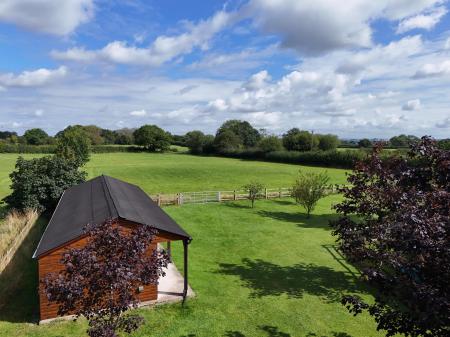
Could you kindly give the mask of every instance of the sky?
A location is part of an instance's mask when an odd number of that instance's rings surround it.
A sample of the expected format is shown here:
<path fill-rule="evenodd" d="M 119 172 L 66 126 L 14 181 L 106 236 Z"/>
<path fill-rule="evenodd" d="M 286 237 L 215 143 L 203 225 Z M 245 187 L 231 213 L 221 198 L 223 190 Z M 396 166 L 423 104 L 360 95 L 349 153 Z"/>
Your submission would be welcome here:
<path fill-rule="evenodd" d="M 195 129 L 211 134 L 227 119 L 242 119 L 277 136 L 294 127 L 319 133 L 333 133 L 345 138 L 387 138 L 398 134 L 429 135 L 439 138 L 450 137 L 450 3 L 446 0 L 238 0 L 231 1 L 207 0 L 1 0 L 0 5 L 0 130 L 13 130 L 21 134 L 28 128 L 39 127 L 52 134 L 71 124 L 94 124 L 111 129 L 155 124 L 177 135 Z"/>

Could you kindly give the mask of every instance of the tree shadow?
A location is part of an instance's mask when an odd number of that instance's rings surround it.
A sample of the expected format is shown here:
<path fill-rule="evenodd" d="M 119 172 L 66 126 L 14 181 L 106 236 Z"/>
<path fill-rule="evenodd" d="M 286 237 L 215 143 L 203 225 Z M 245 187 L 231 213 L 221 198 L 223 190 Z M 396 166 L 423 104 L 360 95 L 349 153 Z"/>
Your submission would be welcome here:
<path fill-rule="evenodd" d="M 295 223 L 298 227 L 305 228 L 321 228 L 327 230 L 332 229 L 329 225 L 329 221 L 336 220 L 339 216 L 336 214 L 329 214 L 317 215 L 311 214 L 309 219 L 307 215 L 302 213 L 292 213 L 276 211 L 268 211 L 262 210 L 257 212 L 260 216 L 267 217 L 280 221 Z"/>
<path fill-rule="evenodd" d="M 32 228 L 18 249 L 12 260 L 0 275 L 0 321 L 38 323 L 39 312 L 38 289 L 38 278 L 37 261 L 31 258 L 36 247 L 47 221 L 42 215 Z"/>
<path fill-rule="evenodd" d="M 292 200 L 288 200 L 276 199 L 271 199 L 271 201 L 277 204 L 282 205 L 293 205 L 296 203 Z"/>
<path fill-rule="evenodd" d="M 226 275 L 238 276 L 242 281 L 244 286 L 252 290 L 250 298 L 258 298 L 266 296 L 279 296 L 284 294 L 291 298 L 302 298 L 304 294 L 314 295 L 325 299 L 330 302 L 339 302 L 344 292 L 360 292 L 352 275 L 348 273 L 334 270 L 328 267 L 302 263 L 290 266 L 282 266 L 259 259 L 253 260 L 247 259 L 243 259 L 241 264 L 220 264 L 218 273 Z"/>
<path fill-rule="evenodd" d="M 319 335 L 315 333 L 310 332 L 306 334 L 305 337 L 352 337 L 352 336 L 344 332 L 332 332 L 332 334 L 327 336 L 328 335 Z"/>
<path fill-rule="evenodd" d="M 224 203 L 224 205 L 231 208 L 244 209 L 252 209 L 250 201 L 246 200 L 243 200 L 239 202 L 228 202 Z M 257 200 L 255 203 L 255 207 L 257 204 Z"/>
<path fill-rule="evenodd" d="M 258 328 L 266 333 L 268 337 L 291 337 L 291 335 L 287 333 L 280 331 L 279 331 L 278 327 L 266 325 L 264 326 L 259 326 Z M 226 332 L 223 337 L 245 337 L 247 336 L 239 331 L 226 331 Z"/>

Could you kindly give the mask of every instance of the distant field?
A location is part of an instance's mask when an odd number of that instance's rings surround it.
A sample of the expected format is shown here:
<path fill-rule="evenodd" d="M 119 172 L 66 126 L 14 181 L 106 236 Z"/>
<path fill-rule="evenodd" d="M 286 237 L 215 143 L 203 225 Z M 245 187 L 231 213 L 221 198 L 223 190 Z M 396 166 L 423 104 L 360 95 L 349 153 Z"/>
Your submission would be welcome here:
<path fill-rule="evenodd" d="M 346 180 L 344 169 L 309 167 L 296 165 L 234 159 L 218 157 L 204 157 L 175 153 L 156 154 L 144 153 L 107 153 L 105 154 L 93 154 L 85 169 L 91 178 L 102 174 L 106 174 L 140 186 L 149 194 L 210 190 L 238 189 L 251 180 L 256 179 L 261 181 L 268 187 L 274 188 L 290 186 L 295 178 L 299 169 L 307 171 L 327 171 L 330 178 L 330 183 L 344 184 Z M 0 154 L 0 198 L 4 197 L 9 191 L 9 173 L 13 171 L 18 154 Z M 39 155 L 27 154 L 24 158 L 31 158 Z"/>

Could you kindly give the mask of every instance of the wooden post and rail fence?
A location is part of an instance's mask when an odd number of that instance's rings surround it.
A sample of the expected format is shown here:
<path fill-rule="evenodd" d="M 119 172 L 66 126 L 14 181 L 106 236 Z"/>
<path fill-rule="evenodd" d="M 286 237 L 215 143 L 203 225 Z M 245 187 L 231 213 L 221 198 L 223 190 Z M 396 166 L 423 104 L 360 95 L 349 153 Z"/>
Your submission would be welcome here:
<path fill-rule="evenodd" d="M 151 195 L 151 198 L 160 206 L 191 204 L 199 204 L 217 202 L 222 202 L 243 200 L 247 200 L 249 195 L 248 191 L 242 190 L 211 191 L 191 192 L 187 192 L 168 194 L 161 194 Z M 282 188 L 266 188 L 259 194 L 258 199 L 270 199 L 287 197 L 291 197 L 291 188 L 284 187 Z M 336 194 L 340 185 L 330 185 L 327 189 L 327 194 Z"/>

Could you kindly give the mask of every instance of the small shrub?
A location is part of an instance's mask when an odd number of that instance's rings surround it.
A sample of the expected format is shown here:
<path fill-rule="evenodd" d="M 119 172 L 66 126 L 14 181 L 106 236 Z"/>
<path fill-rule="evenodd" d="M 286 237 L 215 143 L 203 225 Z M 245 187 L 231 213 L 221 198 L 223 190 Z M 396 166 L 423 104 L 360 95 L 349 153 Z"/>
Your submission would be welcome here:
<path fill-rule="evenodd" d="M 251 202 L 252 206 L 253 209 L 255 201 L 260 194 L 261 194 L 263 189 L 264 189 L 264 185 L 261 183 L 257 181 L 253 181 L 249 183 L 243 186 L 243 187 L 248 193 L 248 198 Z"/>
<path fill-rule="evenodd" d="M 292 196 L 295 198 L 296 202 L 305 208 L 307 212 L 307 216 L 309 219 L 311 211 L 313 211 L 317 203 L 325 194 L 326 189 L 328 185 L 329 178 L 327 174 L 323 172 L 319 173 L 315 173 L 311 172 L 305 173 L 299 170 L 299 175 L 294 184 L 292 190 Z"/>

